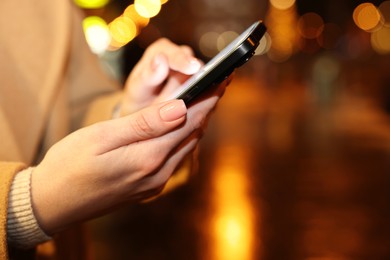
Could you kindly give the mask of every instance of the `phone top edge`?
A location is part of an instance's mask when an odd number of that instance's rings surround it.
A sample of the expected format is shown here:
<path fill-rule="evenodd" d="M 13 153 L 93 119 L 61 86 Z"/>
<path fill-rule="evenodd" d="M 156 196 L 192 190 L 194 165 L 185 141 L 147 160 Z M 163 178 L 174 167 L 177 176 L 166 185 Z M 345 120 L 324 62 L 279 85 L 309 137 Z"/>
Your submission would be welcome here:
<path fill-rule="evenodd" d="M 267 29 L 263 21 L 259 19 L 246 29 L 238 38 L 240 40 L 236 40 L 227 45 L 222 51 L 215 56 L 202 68 L 200 72 L 195 74 L 195 80 L 189 80 L 187 86 L 175 97 L 184 100 L 187 105 L 191 100 L 195 98 L 196 95 L 209 85 L 210 85 L 225 74 L 232 69 L 232 71 L 236 68 L 247 62 L 253 55 Z M 205 76 L 197 77 L 197 74 L 202 74 L 206 72 Z M 214 73 L 210 73 L 212 70 Z M 227 48 L 228 52 L 225 51 Z"/>
<path fill-rule="evenodd" d="M 225 49 L 230 49 L 230 51 L 229 52 L 224 54 L 223 56 L 228 57 L 229 57 L 234 53 L 235 53 L 243 47 L 243 45 L 249 45 L 251 40 L 252 41 L 257 42 L 257 46 L 256 47 L 258 46 L 259 42 L 264 35 L 266 31 L 266 26 L 265 26 L 263 21 L 262 20 L 258 20 L 248 27 L 246 31 L 242 32 L 240 36 L 242 37 L 240 41 L 235 43 L 235 41 L 234 41 L 227 45 L 224 49 L 205 64 L 204 69 L 205 70 L 211 70 L 220 65 L 222 61 L 221 56 L 220 58 L 221 53 L 223 53 Z"/>

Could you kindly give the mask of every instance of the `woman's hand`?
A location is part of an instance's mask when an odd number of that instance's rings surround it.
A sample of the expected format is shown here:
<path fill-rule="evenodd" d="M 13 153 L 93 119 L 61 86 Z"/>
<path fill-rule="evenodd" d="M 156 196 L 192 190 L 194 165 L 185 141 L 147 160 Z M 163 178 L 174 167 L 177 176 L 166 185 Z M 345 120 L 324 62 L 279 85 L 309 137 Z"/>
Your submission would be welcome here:
<path fill-rule="evenodd" d="M 180 46 L 173 43 L 167 39 L 163 38 L 158 40 L 149 47 L 148 47 L 143 56 L 132 71 L 125 84 L 125 93 L 121 108 L 121 114 L 126 115 L 136 111 L 153 103 L 165 101 L 167 97 L 191 75 L 197 72 L 200 68 L 202 64 L 199 60 L 194 57 L 193 52 L 190 47 L 184 45 Z"/>
<path fill-rule="evenodd" d="M 175 100 L 149 107 L 129 116 L 96 124 L 79 130 L 71 134 L 56 144 L 49 150 L 44 159 L 35 169 L 32 175 L 32 202 L 34 211 L 41 227 L 49 234 L 55 233 L 70 224 L 96 216 L 126 202 L 145 198 L 161 190 L 176 166 L 185 155 L 191 151 L 196 143 L 196 139 L 189 143 L 185 143 L 178 149 L 182 142 L 195 131 L 199 122 L 194 125 L 185 123 L 187 111 L 183 101 Z"/>
<path fill-rule="evenodd" d="M 35 215 L 42 229 L 49 235 L 53 234 L 75 223 L 93 218 L 104 214 L 128 202 L 146 199 L 159 193 L 184 157 L 193 151 L 200 139 L 208 117 L 215 107 L 227 84 L 221 84 L 210 93 L 200 99 L 188 109 L 182 100 L 174 100 L 152 105 L 128 116 L 96 124 L 79 130 L 71 134 L 53 146 L 48 152 L 43 160 L 34 170 L 31 181 L 32 204 Z"/>

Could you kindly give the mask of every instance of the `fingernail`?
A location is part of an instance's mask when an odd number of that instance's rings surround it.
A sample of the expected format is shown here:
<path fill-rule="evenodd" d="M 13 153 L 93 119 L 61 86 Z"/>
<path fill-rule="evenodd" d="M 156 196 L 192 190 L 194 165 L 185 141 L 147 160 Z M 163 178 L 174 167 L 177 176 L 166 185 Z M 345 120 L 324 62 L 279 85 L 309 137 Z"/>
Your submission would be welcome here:
<path fill-rule="evenodd" d="M 201 64 L 198 59 L 191 57 L 187 59 L 189 60 L 188 61 L 190 65 L 193 70 L 199 70 L 201 66 Z"/>
<path fill-rule="evenodd" d="M 173 100 L 171 101 L 160 108 L 160 115 L 163 120 L 167 122 L 169 122 L 177 120 L 181 118 L 186 115 L 187 111 L 187 109 L 183 100 Z"/>
<path fill-rule="evenodd" d="M 157 70 L 160 65 L 162 64 L 162 56 L 163 55 L 159 54 L 157 55 L 153 58 L 151 66 L 153 71 Z"/>

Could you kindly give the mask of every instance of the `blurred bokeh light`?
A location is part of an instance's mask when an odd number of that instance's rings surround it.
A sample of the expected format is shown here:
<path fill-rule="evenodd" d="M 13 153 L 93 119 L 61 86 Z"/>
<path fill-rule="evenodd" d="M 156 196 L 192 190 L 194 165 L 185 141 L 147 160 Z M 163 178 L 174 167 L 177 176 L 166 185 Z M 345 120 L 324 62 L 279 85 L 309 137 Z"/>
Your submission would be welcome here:
<path fill-rule="evenodd" d="M 97 54 L 101 54 L 105 52 L 110 44 L 111 38 L 109 32 L 107 23 L 100 17 L 96 16 L 87 16 L 83 21 L 83 27 L 85 34 L 87 42 L 93 52 Z"/>
<path fill-rule="evenodd" d="M 296 54 L 300 52 L 307 53 L 314 53 L 324 50 L 334 50 L 342 47 L 343 43 L 346 47 L 349 41 L 355 41 L 361 39 L 355 35 L 351 38 L 346 31 L 346 27 L 336 22 L 326 20 L 321 14 L 314 11 L 299 14 L 297 10 L 297 2 L 293 0 L 269 0 L 265 16 L 257 18 L 265 20 L 269 31 L 262 43 L 261 48 L 255 53 L 260 54 L 266 54 L 270 60 L 278 63 L 287 61 Z M 167 0 L 137 0 L 125 7 L 121 13 L 107 22 L 107 17 L 99 17 L 106 20 L 111 41 L 110 46 L 106 45 L 107 37 L 103 29 L 99 29 L 89 21 L 84 27 L 91 48 L 95 52 L 118 50 L 132 41 L 150 24 L 152 18 L 158 16 Z M 390 1 L 383 1 L 378 6 L 370 2 L 364 2 L 356 5 L 351 14 L 350 19 L 359 29 L 368 34 L 371 39 L 369 42 L 371 49 L 380 55 L 386 55 L 389 51 L 388 33 L 390 25 Z M 241 24 L 227 21 L 221 24 L 211 23 L 204 20 L 195 25 L 194 28 L 189 28 L 197 38 L 197 47 L 204 57 L 211 58 L 238 35 L 245 28 Z M 234 2 L 228 1 L 221 4 L 217 2 L 210 3 L 206 1 L 192 1 L 187 5 L 194 9 L 189 12 L 195 18 L 204 16 L 213 9 L 221 11 L 214 13 L 217 17 L 227 12 L 235 17 L 244 17 L 253 10 L 250 4 L 236 6 Z M 111 1 L 105 0 L 75 0 L 75 3 L 84 9 L 97 9 L 105 8 Z M 90 31 L 87 26 L 95 26 Z M 150 31 L 159 29 L 152 27 Z M 250 19 L 245 25 L 250 25 Z M 143 42 L 142 37 L 138 42 Z M 220 16 L 218 20 L 224 19 Z M 148 33 L 144 33 L 146 38 Z"/>
<path fill-rule="evenodd" d="M 107 5 L 110 1 L 111 0 L 74 0 L 75 4 L 83 8 L 88 9 L 96 9 L 101 8 Z"/>
<path fill-rule="evenodd" d="M 294 6 L 295 2 L 295 0 L 270 0 L 270 4 L 276 8 L 282 10 L 290 9 L 290 8 Z"/>
<path fill-rule="evenodd" d="M 95 15 L 87 16 L 83 25 L 87 40 L 93 52 L 100 54 L 104 53 L 106 51 L 118 50 L 133 40 L 149 23 L 151 18 L 157 15 L 160 11 L 162 5 L 168 2 L 168 0 L 137 0 L 133 3 L 128 5 L 121 14 L 108 23 L 108 27 L 102 26 L 102 22 L 107 17 L 99 17 Z M 74 0 L 76 5 L 86 10 L 86 14 L 90 10 L 101 10 L 105 8 L 110 1 L 108 0 Z M 111 42 L 107 45 L 107 37 L 106 32 L 108 29 L 108 36 Z M 100 27 L 92 22 L 97 23 L 97 18 L 101 18 L 99 22 Z"/>
<path fill-rule="evenodd" d="M 248 170 L 246 167 L 247 163 L 244 160 L 249 157 L 245 156 L 246 151 L 245 147 L 226 146 L 217 152 L 216 160 L 226 167 L 216 167 L 215 178 L 211 183 L 211 193 L 215 214 L 210 223 L 210 231 L 212 235 L 211 246 L 210 259 L 221 260 L 248 260 L 253 259 L 254 236 L 253 232 L 254 228 L 254 211 L 253 207 L 249 202 L 250 183 L 248 177 Z M 221 163 L 226 161 L 230 163 Z"/>
<path fill-rule="evenodd" d="M 300 17 L 298 21 L 298 30 L 300 34 L 301 37 L 308 39 L 315 39 L 319 37 L 322 33 L 324 28 L 324 22 L 321 16 L 315 13 L 310 12 L 312 13 L 307 13 Z"/>
<path fill-rule="evenodd" d="M 135 37 L 137 33 L 137 29 L 136 25 L 133 20 L 126 16 L 121 16 L 113 20 L 109 25 L 109 30 L 112 37 L 111 47 L 116 47 L 118 48 L 123 46 L 130 42 Z"/>
<path fill-rule="evenodd" d="M 372 33 L 371 41 L 372 45 L 372 46 L 377 53 L 385 55 L 388 54 L 390 54 L 390 27 L 386 26 L 384 26 L 379 30 Z"/>
<path fill-rule="evenodd" d="M 363 3 L 356 7 L 353 14 L 353 18 L 357 26 L 363 30 L 368 31 L 372 31 L 376 29 L 377 27 L 381 25 L 381 15 L 379 11 L 375 5 L 371 3 Z"/>
<path fill-rule="evenodd" d="M 282 62 L 287 60 L 296 52 L 297 48 L 298 41 L 297 32 L 297 11 L 294 2 L 286 8 L 283 4 L 283 8 L 280 8 L 280 4 L 274 5 L 272 4 L 275 2 L 271 2 L 265 21 L 267 25 L 269 34 L 272 41 L 270 49 L 268 53 L 268 57 L 273 61 L 278 62 Z M 275 3 L 279 3 L 277 0 Z"/>
<path fill-rule="evenodd" d="M 160 0 L 135 0 L 134 3 L 136 11 L 143 17 L 147 18 L 151 18 L 155 16 L 160 12 L 161 8 L 161 4 Z"/>
<path fill-rule="evenodd" d="M 143 28 L 147 26 L 150 21 L 150 18 L 144 17 L 139 14 L 136 9 L 134 4 L 130 4 L 125 10 L 124 9 L 123 16 L 127 17 L 133 21 L 137 27 L 137 34 L 139 34 Z"/>

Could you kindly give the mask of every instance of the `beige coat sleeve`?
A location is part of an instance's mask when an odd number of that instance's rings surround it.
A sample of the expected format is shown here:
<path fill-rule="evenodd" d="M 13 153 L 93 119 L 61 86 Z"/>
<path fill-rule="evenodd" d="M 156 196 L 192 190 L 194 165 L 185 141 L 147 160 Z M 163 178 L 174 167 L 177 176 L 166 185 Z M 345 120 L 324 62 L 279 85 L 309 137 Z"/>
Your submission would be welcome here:
<path fill-rule="evenodd" d="M 0 162 L 0 171 L 1 175 L 0 190 L 0 260 L 4 260 L 8 259 L 8 252 L 6 236 L 7 207 L 8 203 L 8 195 L 10 188 L 11 184 L 15 174 L 25 168 L 25 165 L 20 163 L 6 162 Z"/>

